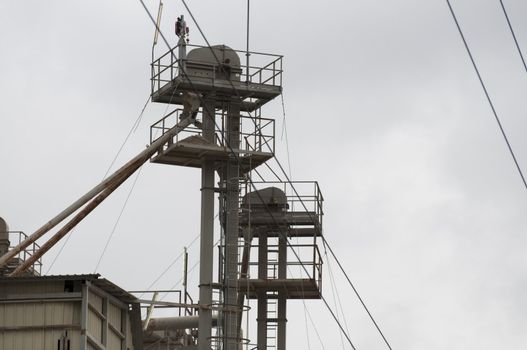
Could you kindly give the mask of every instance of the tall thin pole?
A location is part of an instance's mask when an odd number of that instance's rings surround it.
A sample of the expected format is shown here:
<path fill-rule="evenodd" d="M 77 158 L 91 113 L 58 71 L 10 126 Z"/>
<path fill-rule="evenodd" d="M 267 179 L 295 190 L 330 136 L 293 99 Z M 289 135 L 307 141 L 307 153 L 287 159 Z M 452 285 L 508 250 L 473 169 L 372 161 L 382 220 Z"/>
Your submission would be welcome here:
<path fill-rule="evenodd" d="M 250 35 L 249 37 L 250 21 L 250 0 L 247 0 L 247 16 L 246 35 L 246 82 L 249 83 L 249 55 L 250 57 L 249 48 L 249 41 Z"/>
<path fill-rule="evenodd" d="M 187 304 L 187 292 L 188 288 L 187 286 L 188 266 L 188 254 L 187 247 L 184 247 L 184 273 L 183 277 L 184 295 L 184 303 Z"/>

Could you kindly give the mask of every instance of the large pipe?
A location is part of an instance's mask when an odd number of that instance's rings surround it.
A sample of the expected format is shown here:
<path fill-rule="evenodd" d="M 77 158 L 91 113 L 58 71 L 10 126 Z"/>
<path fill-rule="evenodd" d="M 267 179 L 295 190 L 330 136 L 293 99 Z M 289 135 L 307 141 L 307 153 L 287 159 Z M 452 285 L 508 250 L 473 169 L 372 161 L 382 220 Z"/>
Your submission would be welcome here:
<path fill-rule="evenodd" d="M 167 142 L 191 123 L 191 118 L 186 118 L 177 124 L 135 157 L 116 171 L 110 176 L 97 185 L 51 220 L 36 231 L 6 254 L 0 257 L 0 268 L 4 266 L 7 262 L 61 222 L 72 214 L 106 188 L 117 179 L 134 167 L 138 167 L 147 161 L 152 156 Z"/>
<path fill-rule="evenodd" d="M 60 230 L 40 247 L 34 254 L 15 269 L 9 276 L 12 277 L 20 276 L 24 272 L 31 266 L 44 254 L 56 244 L 62 238 L 68 233 L 81 221 L 90 213 L 130 176 L 136 169 L 127 173 L 113 183 L 88 204 L 76 215 Z"/>
<path fill-rule="evenodd" d="M 166 330 L 181 330 L 185 329 L 198 328 L 199 322 L 199 316 L 182 316 L 180 317 L 152 318 L 150 320 L 147 327 L 147 331 Z M 217 326 L 217 315 L 212 315 L 212 326 L 215 327 Z"/>

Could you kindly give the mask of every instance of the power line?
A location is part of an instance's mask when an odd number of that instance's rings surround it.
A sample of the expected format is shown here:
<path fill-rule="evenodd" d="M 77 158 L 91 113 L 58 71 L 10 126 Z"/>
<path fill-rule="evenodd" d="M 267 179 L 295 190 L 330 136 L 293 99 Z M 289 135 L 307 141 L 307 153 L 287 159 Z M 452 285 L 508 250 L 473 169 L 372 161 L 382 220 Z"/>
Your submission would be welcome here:
<path fill-rule="evenodd" d="M 452 16 L 468 54 L 471 62 L 474 68 L 483 90 L 490 106 L 496 121 L 497 121 L 499 128 L 508 148 L 526 190 L 527 190 L 527 183 L 525 178 L 514 153 L 497 113 L 489 94 L 487 90 L 478 68 L 473 57 L 459 23 L 452 7 L 449 0 L 446 0 Z"/>
<path fill-rule="evenodd" d="M 504 14 L 506 19 L 513 38 L 517 49 L 523 64 L 524 68 L 527 73 L 527 67 L 526 63 L 515 34 L 508 15 L 506 9 L 502 0 L 500 0 L 500 3 Z"/>
<path fill-rule="evenodd" d="M 286 119 L 285 104 L 284 100 L 283 93 L 280 94 L 281 99 L 282 111 L 283 115 L 283 119 L 282 138 L 283 138 L 285 132 L 285 139 L 287 156 L 288 168 L 289 172 L 289 176 L 292 177 L 291 172 L 290 152 L 289 151 L 289 140 L 287 130 Z"/>
<path fill-rule="evenodd" d="M 148 104 L 150 100 L 150 96 L 148 96 L 147 100 L 144 105 L 140 113 L 134 122 L 128 133 L 117 152 L 112 161 L 108 167 L 103 177 L 103 181 L 105 179 L 128 141 L 130 137 L 137 129 L 139 125 Z M 47 275 L 63 251 L 73 234 L 75 230 L 74 227 L 66 239 L 53 259 L 46 272 Z"/>
<path fill-rule="evenodd" d="M 358 291 L 352 282 L 342 265 L 338 259 L 324 236 L 322 236 L 323 244 L 329 251 L 337 263 L 340 269 L 344 275 L 364 309 L 373 323 L 379 333 L 390 350 L 392 350 L 391 346 L 383 333 L 363 300 Z"/>
<path fill-rule="evenodd" d="M 111 240 L 115 232 L 129 200 L 139 177 L 143 168 L 142 166 L 141 166 L 136 176 L 123 205 L 119 214 L 115 222 L 112 230 L 99 257 L 99 258 L 94 270 L 96 272 L 108 247 Z"/>
<path fill-rule="evenodd" d="M 172 267 L 184 254 L 184 252 L 181 252 L 163 271 L 157 278 L 155 278 L 153 282 L 147 287 L 146 291 L 150 291 L 150 287 L 151 288 L 169 271 Z M 200 236 L 199 233 L 190 243 L 187 247 L 188 248 L 192 247 L 193 244 L 197 241 Z M 141 297 L 144 293 L 140 296 L 141 299 Z"/>

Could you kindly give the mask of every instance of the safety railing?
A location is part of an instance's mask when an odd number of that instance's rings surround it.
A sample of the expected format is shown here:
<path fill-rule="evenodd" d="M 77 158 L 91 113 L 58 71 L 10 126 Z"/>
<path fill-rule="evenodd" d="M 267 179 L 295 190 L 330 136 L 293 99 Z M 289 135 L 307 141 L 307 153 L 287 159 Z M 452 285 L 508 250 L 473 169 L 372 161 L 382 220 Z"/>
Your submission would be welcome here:
<path fill-rule="evenodd" d="M 321 289 L 323 264 L 322 256 L 316 244 L 299 244 L 287 243 L 287 253 L 286 270 L 288 279 L 306 279 L 315 281 L 317 286 Z M 247 274 L 249 279 L 257 278 L 258 274 L 258 270 L 262 262 L 257 260 L 259 256 L 258 252 L 259 244 L 249 244 L 251 251 Z M 278 273 L 280 262 L 276 259 L 269 259 L 267 262 L 267 279 L 271 280 L 280 278 Z M 268 252 L 278 251 L 280 244 L 268 244 L 267 247 Z M 240 243 L 239 250 L 243 249 L 246 245 Z M 241 268 L 242 262 L 238 261 L 239 269 Z"/>
<path fill-rule="evenodd" d="M 275 123 L 273 119 L 257 117 L 254 117 L 249 114 L 242 114 L 240 117 L 239 148 L 236 149 L 243 153 L 253 153 L 257 152 L 274 154 L 275 144 Z M 152 125 L 150 131 L 150 142 L 152 143 L 168 131 L 177 124 L 183 111 L 180 109 L 176 109 Z M 229 151 L 232 146 L 227 144 L 227 115 L 224 113 L 216 113 L 215 134 L 215 143 L 217 146 L 224 147 Z M 190 124 L 186 129 L 179 133 L 171 140 L 163 146 L 163 151 L 170 146 L 170 145 L 194 135 L 202 135 L 202 129 Z M 200 111 L 197 116 L 197 119 L 202 119 Z"/>
<path fill-rule="evenodd" d="M 156 305 L 154 309 L 176 309 L 177 316 L 190 316 L 197 315 L 197 309 L 189 306 L 194 305 L 194 301 L 188 292 L 170 289 L 171 290 L 146 290 L 128 291 L 141 300 L 152 300 L 154 303 L 154 296 L 156 296 L 155 301 L 164 301 L 168 303 Z M 151 305 L 142 303 L 141 306 L 142 309 L 148 309 Z M 169 313 L 173 316 L 173 312 Z"/>
<path fill-rule="evenodd" d="M 162 55 L 151 63 L 151 93 L 153 93 L 182 74 L 181 67 L 187 62 L 192 62 L 209 69 L 213 72 L 209 79 L 213 82 L 216 78 L 216 71 L 224 69 L 219 62 L 208 62 L 193 60 L 192 61 L 179 59 L 178 56 L 179 46 L 176 46 Z M 257 52 L 249 52 L 250 61 L 250 65 L 241 64 L 240 69 L 242 70 L 240 80 L 244 82 L 277 86 L 282 86 L 283 60 L 283 56 L 273 54 Z M 209 46 L 190 45 L 186 44 L 188 50 L 195 48 L 206 48 L 212 50 Z M 247 51 L 238 50 L 234 50 L 241 58 L 247 55 Z"/>
<path fill-rule="evenodd" d="M 32 257 L 41 247 L 37 243 L 33 242 L 26 248 L 15 255 L 13 259 L 18 260 L 17 263 L 20 264 L 26 261 Z M 8 231 L 9 236 L 10 246 L 9 248 L 10 250 L 14 248 L 22 242 L 26 240 L 28 236 L 24 232 L 20 231 Z M 42 261 L 40 257 L 31 266 L 30 271 L 37 275 L 41 275 L 42 269 Z"/>
<path fill-rule="evenodd" d="M 241 208 L 244 196 L 252 192 L 266 188 L 275 187 L 283 191 L 286 197 L 287 207 L 287 212 L 302 212 L 306 214 L 317 228 L 319 232 L 322 232 L 323 210 L 323 196 L 317 181 L 298 181 L 284 182 L 274 181 L 258 182 L 250 181 L 242 184 L 240 194 L 240 206 Z M 250 201 L 244 204 L 250 208 L 251 204 Z M 259 210 L 266 210 L 264 208 Z"/>

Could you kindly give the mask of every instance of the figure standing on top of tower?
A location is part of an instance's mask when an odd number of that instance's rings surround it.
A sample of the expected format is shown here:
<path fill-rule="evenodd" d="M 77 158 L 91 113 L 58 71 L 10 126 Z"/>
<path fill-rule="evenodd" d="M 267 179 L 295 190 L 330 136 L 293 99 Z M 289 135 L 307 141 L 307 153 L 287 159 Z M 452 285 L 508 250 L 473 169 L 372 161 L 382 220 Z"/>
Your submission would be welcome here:
<path fill-rule="evenodd" d="M 186 23 L 182 14 L 181 16 L 177 18 L 175 25 L 175 34 L 180 38 L 180 42 L 182 39 L 184 42 L 185 38 L 187 43 L 189 42 L 189 29 L 186 25 Z"/>

